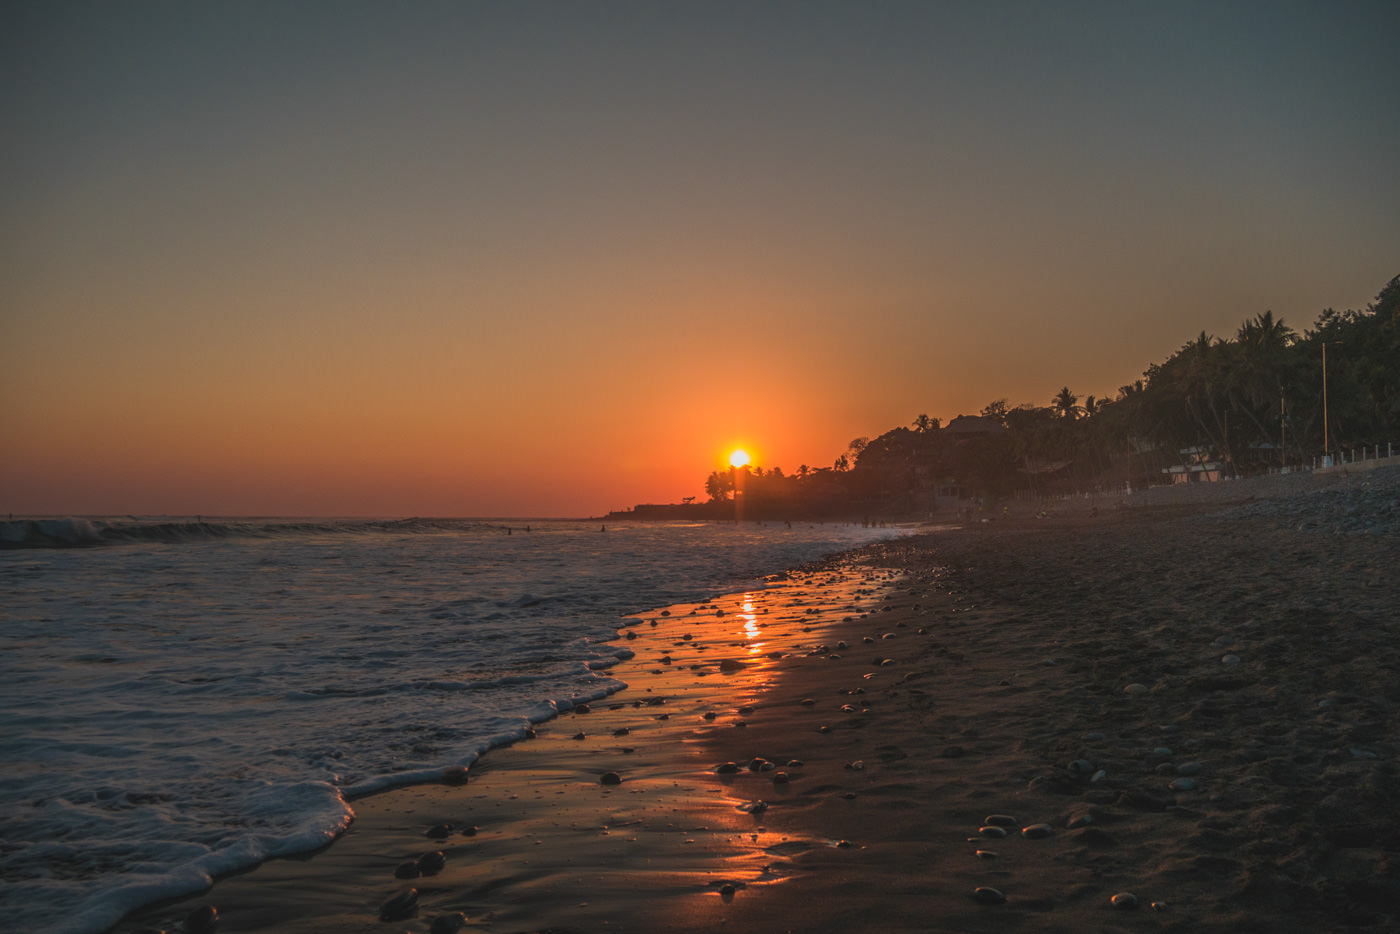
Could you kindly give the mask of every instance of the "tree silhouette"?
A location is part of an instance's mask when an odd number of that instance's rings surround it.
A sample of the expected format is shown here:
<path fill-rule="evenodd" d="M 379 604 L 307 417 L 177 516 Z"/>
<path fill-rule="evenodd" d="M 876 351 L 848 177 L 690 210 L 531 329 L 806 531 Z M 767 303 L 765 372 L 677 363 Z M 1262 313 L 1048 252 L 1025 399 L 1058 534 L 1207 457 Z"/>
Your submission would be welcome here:
<path fill-rule="evenodd" d="M 1063 418 L 1072 419 L 1078 417 L 1080 410 L 1077 404 L 1078 398 L 1066 385 L 1052 400 L 1052 406 Z"/>

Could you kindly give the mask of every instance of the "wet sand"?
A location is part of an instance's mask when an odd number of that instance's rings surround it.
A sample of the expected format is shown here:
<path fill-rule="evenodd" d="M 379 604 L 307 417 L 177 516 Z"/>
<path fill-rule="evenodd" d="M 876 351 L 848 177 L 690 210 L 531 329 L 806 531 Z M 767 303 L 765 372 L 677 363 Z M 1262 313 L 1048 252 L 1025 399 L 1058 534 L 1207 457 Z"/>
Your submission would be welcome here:
<path fill-rule="evenodd" d="M 195 905 L 218 905 L 221 932 L 424 931 L 461 911 L 469 930 L 524 931 L 1382 931 L 1400 928 L 1400 584 L 1400 469 L 1178 493 L 1054 506 L 1045 519 L 1028 510 L 868 551 L 773 590 L 643 616 L 625 629 L 638 656 L 617 673 L 632 686 L 610 699 L 542 725 L 536 738 L 485 755 L 465 786 L 420 786 L 357 800 L 351 831 L 309 859 L 279 860 L 123 923 L 119 931 L 175 930 Z M 380 922 L 380 906 L 411 886 L 419 892 L 416 916 Z M 399 865 L 440 850 L 446 863 L 436 875 L 396 880 Z M 1015 818 L 1004 839 L 979 832 L 991 814 Z M 1117 893 L 1132 893 L 1137 908 L 1114 908 Z M 1046 837 L 1020 832 L 1046 823 Z"/>

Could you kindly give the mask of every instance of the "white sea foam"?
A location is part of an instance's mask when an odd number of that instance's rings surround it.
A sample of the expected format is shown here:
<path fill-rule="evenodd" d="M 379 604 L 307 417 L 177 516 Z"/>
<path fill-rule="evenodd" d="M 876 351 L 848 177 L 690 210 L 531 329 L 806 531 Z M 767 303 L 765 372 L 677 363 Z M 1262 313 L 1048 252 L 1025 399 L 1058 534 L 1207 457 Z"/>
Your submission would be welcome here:
<path fill-rule="evenodd" d="M 65 520 L 2 530 L 8 548 L 0 554 L 0 732 L 6 752 L 0 767 L 0 912 L 17 931 L 100 932 L 143 903 L 200 890 L 216 875 L 322 845 L 344 829 L 352 814 L 346 798 L 438 776 L 576 703 L 596 700 L 622 687 L 607 670 L 631 652 L 613 639 L 622 615 L 739 589 L 753 579 L 893 532 L 847 526 L 787 528 L 699 524 L 587 525 L 535 522 L 530 533 L 472 522 L 316 523 L 104 522 Z"/>

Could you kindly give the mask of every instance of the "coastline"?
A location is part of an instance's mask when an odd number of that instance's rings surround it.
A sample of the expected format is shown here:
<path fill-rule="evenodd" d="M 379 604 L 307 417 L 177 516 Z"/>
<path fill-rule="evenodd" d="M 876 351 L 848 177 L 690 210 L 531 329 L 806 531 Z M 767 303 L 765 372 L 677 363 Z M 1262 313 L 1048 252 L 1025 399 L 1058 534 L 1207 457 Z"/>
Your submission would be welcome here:
<path fill-rule="evenodd" d="M 134 915 L 115 931 L 175 930 L 195 905 L 218 905 L 221 931 L 427 931 L 434 919 L 461 910 L 471 930 L 518 931 L 1129 930 L 1386 930 L 1400 921 L 1400 868 L 1391 834 L 1400 814 L 1397 774 L 1400 647 L 1394 613 L 1398 471 L 1261 495 L 1236 485 L 1216 502 L 1103 509 L 1057 507 L 1047 520 L 1015 516 L 878 548 L 879 560 L 851 576 L 880 606 L 823 605 L 835 628 L 801 634 L 809 606 L 771 607 L 754 624 L 791 614 L 795 640 L 826 643 L 829 651 L 771 659 L 735 637 L 733 605 L 638 625 L 632 686 L 583 713 L 569 713 L 540 726 L 537 738 L 483 756 L 465 787 L 418 785 L 353 801 L 357 821 L 342 839 L 309 858 L 276 860 L 198 896 Z M 971 842 L 989 813 L 1051 826 L 1048 838 Z M 387 925 L 377 919 L 381 903 L 410 884 L 421 891 L 418 916 Z M 407 883 L 392 877 L 402 861 L 438 849 L 448 857 L 442 873 Z M 781 767 L 717 777 L 713 764 L 758 756 Z M 984 905 L 971 896 L 978 885 L 1001 890 L 1006 902 Z M 429 841 L 425 830 L 448 821 L 459 827 L 446 842 Z M 1110 908 L 1110 895 L 1135 894 L 1137 911 Z M 599 784 L 606 770 L 620 772 L 620 786 Z"/>

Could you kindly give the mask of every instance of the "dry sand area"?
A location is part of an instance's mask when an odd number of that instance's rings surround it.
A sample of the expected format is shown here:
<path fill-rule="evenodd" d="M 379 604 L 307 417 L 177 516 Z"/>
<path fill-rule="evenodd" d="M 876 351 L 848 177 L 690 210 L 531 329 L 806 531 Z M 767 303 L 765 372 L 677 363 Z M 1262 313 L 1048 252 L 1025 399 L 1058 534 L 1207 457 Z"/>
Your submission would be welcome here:
<path fill-rule="evenodd" d="M 637 655 L 617 672 L 629 689 L 541 726 L 536 737 L 482 757 L 465 785 L 418 786 L 355 801 L 356 823 L 339 842 L 305 860 L 281 860 L 125 922 L 119 931 L 177 930 L 199 904 L 219 907 L 219 932 L 678 931 L 1183 932 L 1400 931 L 1400 585 L 1400 469 L 1390 468 L 1160 493 L 1012 517 L 902 540 L 799 573 L 781 586 L 641 616 L 622 629 Z M 417 904 L 381 921 L 384 904 L 413 890 Z"/>

